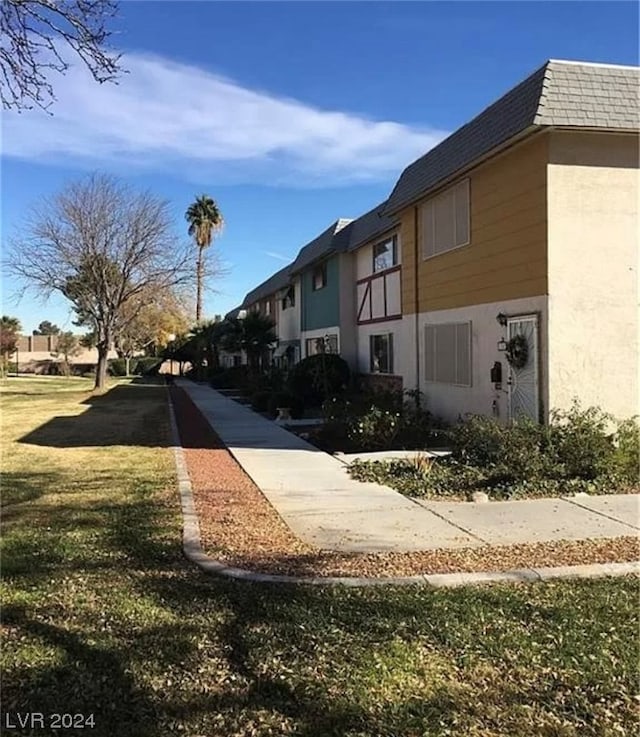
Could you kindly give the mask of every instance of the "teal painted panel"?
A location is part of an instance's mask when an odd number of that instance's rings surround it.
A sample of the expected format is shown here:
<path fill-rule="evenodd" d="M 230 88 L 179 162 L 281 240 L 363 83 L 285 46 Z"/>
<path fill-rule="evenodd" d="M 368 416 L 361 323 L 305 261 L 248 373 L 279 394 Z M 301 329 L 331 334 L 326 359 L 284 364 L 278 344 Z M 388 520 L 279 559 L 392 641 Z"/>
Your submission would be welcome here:
<path fill-rule="evenodd" d="M 325 286 L 319 290 L 313 291 L 313 267 L 302 273 L 302 330 L 312 330 L 339 325 L 339 264 L 338 255 L 326 260 L 327 281 Z"/>

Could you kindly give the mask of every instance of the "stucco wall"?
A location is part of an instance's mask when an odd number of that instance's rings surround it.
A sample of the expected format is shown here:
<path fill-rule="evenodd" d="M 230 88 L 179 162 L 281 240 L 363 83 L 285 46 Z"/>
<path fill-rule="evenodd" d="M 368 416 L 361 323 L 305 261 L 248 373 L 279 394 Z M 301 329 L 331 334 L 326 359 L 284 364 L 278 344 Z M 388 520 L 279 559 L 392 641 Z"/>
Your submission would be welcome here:
<path fill-rule="evenodd" d="M 549 252 L 550 401 L 552 406 L 567 407 L 573 396 L 579 396 L 584 405 L 597 405 L 619 417 L 640 413 L 638 390 L 639 352 L 638 256 L 640 224 L 638 214 L 639 182 L 637 137 L 609 134 L 556 132 L 552 135 L 548 170 Z"/>
<path fill-rule="evenodd" d="M 497 345 L 501 338 L 507 338 L 506 328 L 497 323 L 496 317 L 500 312 L 510 316 L 539 313 L 540 359 L 540 396 L 544 409 L 548 408 L 546 359 L 547 333 L 547 298 L 542 296 L 421 313 L 417 317 L 418 329 L 419 389 L 425 394 L 427 409 L 450 422 L 467 413 L 474 413 L 497 417 L 503 420 L 508 419 L 508 405 L 507 382 L 508 366 L 504 353 L 499 351 Z M 471 347 L 472 381 L 469 387 L 427 382 L 425 376 L 425 325 L 430 324 L 468 322 L 472 322 Z M 416 388 L 415 315 L 404 315 L 400 332 L 404 334 L 404 341 L 398 340 L 404 354 L 401 359 L 405 389 Z M 502 362 L 503 380 L 502 390 L 496 391 L 490 379 L 490 370 L 496 361 Z"/>
<path fill-rule="evenodd" d="M 282 309 L 282 299 L 277 300 L 277 330 L 278 336 L 281 341 L 286 341 L 299 339 L 300 335 L 301 294 L 300 279 L 296 278 L 293 283 L 295 294 L 295 305 L 285 310 Z"/>

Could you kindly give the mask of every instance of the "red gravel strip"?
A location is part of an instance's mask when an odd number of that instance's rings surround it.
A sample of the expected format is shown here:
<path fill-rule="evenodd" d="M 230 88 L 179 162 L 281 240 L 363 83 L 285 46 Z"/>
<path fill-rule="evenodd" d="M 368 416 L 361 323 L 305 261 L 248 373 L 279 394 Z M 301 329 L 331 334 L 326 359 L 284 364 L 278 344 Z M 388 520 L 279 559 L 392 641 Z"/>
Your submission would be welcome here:
<path fill-rule="evenodd" d="M 568 541 L 405 553 L 349 554 L 319 550 L 299 540 L 287 526 L 258 488 L 235 460 L 186 392 L 173 385 L 170 390 L 199 518 L 203 549 L 213 557 L 227 564 L 260 572 L 307 576 L 402 576 L 431 573 L 501 571 L 518 568 L 632 561 L 640 558 L 640 540 L 633 536 L 602 540 Z"/>

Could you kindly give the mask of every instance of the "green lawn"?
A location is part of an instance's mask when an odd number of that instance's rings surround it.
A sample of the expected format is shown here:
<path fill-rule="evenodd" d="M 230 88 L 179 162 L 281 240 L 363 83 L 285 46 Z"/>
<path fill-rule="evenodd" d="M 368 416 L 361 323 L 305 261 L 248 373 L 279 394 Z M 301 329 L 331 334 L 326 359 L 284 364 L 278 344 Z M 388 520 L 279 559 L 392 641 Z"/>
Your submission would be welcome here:
<path fill-rule="evenodd" d="M 90 398 L 90 381 L 11 379 L 2 384 L 3 458 L 3 711 L 94 714 L 95 728 L 58 732 L 116 737 L 272 735 L 339 736 L 505 735 L 510 737 L 632 735 L 639 726 L 633 709 L 638 688 L 638 585 L 635 579 L 471 588 L 447 591 L 392 588 L 365 590 L 250 585 L 207 578 L 183 560 L 180 547 L 180 521 L 167 442 L 165 391 L 160 385 L 120 382 L 104 397 Z M 36 728 L 34 735 L 53 733 Z"/>

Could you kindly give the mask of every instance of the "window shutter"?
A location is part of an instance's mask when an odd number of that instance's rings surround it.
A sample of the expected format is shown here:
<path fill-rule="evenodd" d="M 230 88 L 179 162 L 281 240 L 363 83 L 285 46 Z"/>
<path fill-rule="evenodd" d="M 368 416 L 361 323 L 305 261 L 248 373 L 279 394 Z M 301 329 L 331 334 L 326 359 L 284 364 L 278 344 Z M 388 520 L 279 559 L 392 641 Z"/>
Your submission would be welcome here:
<path fill-rule="evenodd" d="M 470 386 L 472 382 L 471 347 L 471 322 L 464 323 L 429 325 L 425 326 L 425 379 L 429 381 L 453 385 Z"/>
<path fill-rule="evenodd" d="M 465 180 L 455 188 L 455 245 L 460 246 L 469 242 L 469 181 Z"/>
<path fill-rule="evenodd" d="M 425 329 L 425 363 L 426 381 L 435 381 L 435 364 L 436 342 L 436 326 L 432 325 L 427 325 Z"/>

